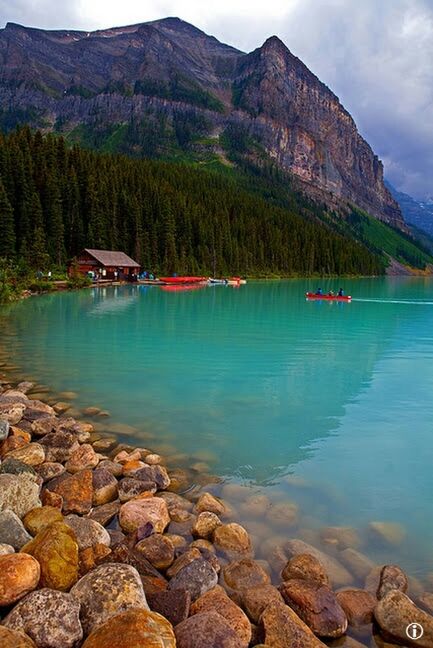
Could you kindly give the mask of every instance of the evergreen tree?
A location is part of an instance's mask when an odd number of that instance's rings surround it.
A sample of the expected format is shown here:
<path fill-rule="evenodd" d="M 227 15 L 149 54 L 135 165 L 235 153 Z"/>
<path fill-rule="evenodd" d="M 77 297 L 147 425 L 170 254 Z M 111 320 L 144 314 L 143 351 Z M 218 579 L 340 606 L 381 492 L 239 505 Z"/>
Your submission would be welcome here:
<path fill-rule="evenodd" d="M 0 257 L 13 258 L 16 252 L 16 240 L 14 218 L 14 212 L 5 190 L 2 180 L 0 179 Z"/>

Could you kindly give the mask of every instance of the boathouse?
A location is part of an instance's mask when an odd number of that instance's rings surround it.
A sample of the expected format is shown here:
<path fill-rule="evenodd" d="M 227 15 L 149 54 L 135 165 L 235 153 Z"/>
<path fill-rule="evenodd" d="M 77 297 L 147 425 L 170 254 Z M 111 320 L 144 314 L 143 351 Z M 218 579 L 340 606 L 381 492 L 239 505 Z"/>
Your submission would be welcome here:
<path fill-rule="evenodd" d="M 140 264 L 135 261 L 123 252 L 119 251 L 114 251 L 91 249 L 87 248 L 83 250 L 69 267 L 69 275 L 77 271 L 81 274 L 85 275 L 91 272 L 98 276 L 100 279 L 113 280 L 131 280 L 140 273 Z"/>

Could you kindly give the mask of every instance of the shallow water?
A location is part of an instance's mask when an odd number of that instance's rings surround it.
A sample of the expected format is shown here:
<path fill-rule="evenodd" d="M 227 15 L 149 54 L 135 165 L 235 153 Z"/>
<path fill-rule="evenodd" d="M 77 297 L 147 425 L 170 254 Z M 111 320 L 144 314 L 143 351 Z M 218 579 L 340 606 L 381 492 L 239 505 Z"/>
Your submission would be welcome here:
<path fill-rule="evenodd" d="M 188 456 L 171 459 L 204 469 L 223 478 L 225 486 L 212 486 L 215 492 L 226 494 L 259 542 L 276 534 L 316 540 L 322 525 L 349 525 L 359 530 L 361 550 L 377 561 L 395 561 L 422 579 L 433 567 L 433 519 L 431 501 L 433 489 L 433 281 L 427 279 L 397 278 L 322 283 L 324 290 L 343 288 L 355 297 L 352 303 L 306 302 L 304 292 L 317 284 L 299 280 L 248 284 L 239 288 L 215 286 L 186 292 L 169 292 L 150 286 L 97 289 L 32 298 L 0 311 L 3 343 L 24 374 L 32 375 L 57 391 L 77 391 L 76 407 L 96 405 L 111 412 L 111 419 L 99 419 L 109 429 L 115 421 L 130 425 L 143 444 Z M 246 494 L 226 487 L 231 482 L 250 486 L 252 492 L 266 493 L 273 502 L 292 500 L 300 506 L 297 525 L 286 525 L 246 510 L 239 499 Z M 401 523 L 407 535 L 396 545 L 379 544 L 368 531 L 368 523 L 376 520 Z"/>

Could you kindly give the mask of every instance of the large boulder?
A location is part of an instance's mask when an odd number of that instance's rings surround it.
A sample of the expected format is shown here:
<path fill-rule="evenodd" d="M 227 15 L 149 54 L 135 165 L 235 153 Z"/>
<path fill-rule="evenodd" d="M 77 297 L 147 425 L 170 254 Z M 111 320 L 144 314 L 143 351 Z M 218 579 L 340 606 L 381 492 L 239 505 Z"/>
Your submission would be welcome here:
<path fill-rule="evenodd" d="M 193 616 L 179 624 L 175 629 L 177 648 L 239 648 L 239 638 L 235 631 L 230 626 L 227 620 L 213 609 Z"/>
<path fill-rule="evenodd" d="M 0 512 L 8 509 L 12 510 L 19 518 L 23 518 L 26 513 L 34 508 L 41 506 L 41 502 L 39 498 L 39 487 L 36 482 L 36 478 L 29 473 L 22 473 L 17 475 L 9 474 L 0 474 Z"/>
<path fill-rule="evenodd" d="M 36 537 L 22 548 L 23 552 L 34 556 L 39 563 L 41 568 L 40 586 L 62 591 L 68 591 L 78 578 L 78 546 L 75 534 L 70 527 L 62 522 L 55 522 L 38 533 Z"/>
<path fill-rule="evenodd" d="M 217 585 L 218 581 L 218 576 L 216 571 L 207 560 L 201 558 L 192 561 L 175 575 L 169 583 L 168 589 L 182 589 L 189 592 L 193 601 L 195 600 Z"/>
<path fill-rule="evenodd" d="M 423 648 L 431 648 L 433 645 L 433 617 L 420 609 L 414 603 L 407 595 L 395 589 L 388 592 L 378 603 L 374 611 L 374 617 L 381 630 L 381 632 L 386 639 L 405 646 Z M 413 623 L 420 624 L 424 631 L 423 636 L 416 640 L 410 639 L 406 633 L 406 628 Z"/>
<path fill-rule="evenodd" d="M 170 519 L 166 503 L 162 498 L 156 497 L 146 497 L 129 501 L 122 505 L 119 514 L 119 521 L 121 526 L 124 531 L 129 533 L 135 531 L 140 527 L 148 523 L 152 524 L 155 532 L 162 533 L 170 522 Z"/>
<path fill-rule="evenodd" d="M 131 609 L 108 619 L 105 623 L 95 629 L 83 644 L 82 648 L 176 648 L 176 640 L 171 624 L 159 614 L 141 609 Z"/>
<path fill-rule="evenodd" d="M 6 606 L 14 603 L 36 588 L 40 578 L 40 567 L 38 563 L 31 555 L 19 554 L 0 555 L 0 606 Z"/>
<path fill-rule="evenodd" d="M 40 648 L 76 648 L 83 637 L 83 633 L 79 618 L 79 603 L 71 594 L 59 592 L 49 589 L 42 589 L 29 594 L 17 604 L 3 621 L 3 625 L 13 630 L 25 632 L 36 644 Z"/>
<path fill-rule="evenodd" d="M 0 513 L 0 543 L 12 545 L 15 550 L 19 551 L 23 545 L 32 539 L 18 516 L 12 510 L 5 510 Z"/>
<path fill-rule="evenodd" d="M 136 569 L 129 565 L 113 563 L 109 563 L 100 566 L 87 574 L 77 582 L 71 590 L 71 594 L 81 603 L 81 620 L 85 635 L 89 634 L 98 626 L 104 623 L 111 617 L 130 609 L 137 608 L 149 610 L 140 576 Z"/>
<path fill-rule="evenodd" d="M 229 624 L 231 628 L 235 631 L 238 637 L 238 644 L 239 648 L 248 648 L 252 635 L 250 623 L 246 615 L 227 595 L 222 587 L 217 586 L 200 597 L 192 604 L 190 613 L 193 615 L 213 610 L 220 614 Z"/>

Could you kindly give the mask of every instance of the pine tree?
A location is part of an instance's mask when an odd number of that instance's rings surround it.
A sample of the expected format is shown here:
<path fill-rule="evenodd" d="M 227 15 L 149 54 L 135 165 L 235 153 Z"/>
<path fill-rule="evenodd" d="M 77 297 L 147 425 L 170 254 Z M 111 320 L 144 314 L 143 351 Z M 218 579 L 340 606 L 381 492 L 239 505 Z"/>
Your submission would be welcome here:
<path fill-rule="evenodd" d="M 0 257 L 13 258 L 16 252 L 16 240 L 14 218 L 14 212 L 5 190 L 2 181 L 0 177 Z"/>

